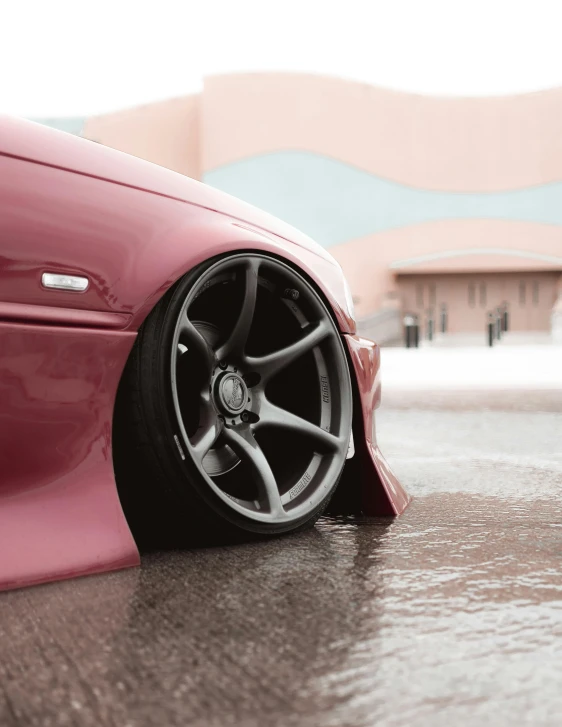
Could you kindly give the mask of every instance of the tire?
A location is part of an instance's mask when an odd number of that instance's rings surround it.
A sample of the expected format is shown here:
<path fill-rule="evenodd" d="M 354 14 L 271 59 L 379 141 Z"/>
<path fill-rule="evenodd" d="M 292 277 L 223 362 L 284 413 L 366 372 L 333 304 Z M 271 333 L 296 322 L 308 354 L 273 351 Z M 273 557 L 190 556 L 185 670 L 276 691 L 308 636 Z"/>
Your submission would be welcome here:
<path fill-rule="evenodd" d="M 114 460 L 118 490 L 131 528 L 138 543 L 162 545 L 228 541 L 249 533 L 272 535 L 311 527 L 323 512 L 335 490 L 345 464 L 352 424 L 352 392 L 349 371 L 342 340 L 331 314 L 312 285 L 296 271 L 279 260 L 258 254 L 235 254 L 205 262 L 186 275 L 160 301 L 143 324 L 120 383 L 114 423 Z"/>

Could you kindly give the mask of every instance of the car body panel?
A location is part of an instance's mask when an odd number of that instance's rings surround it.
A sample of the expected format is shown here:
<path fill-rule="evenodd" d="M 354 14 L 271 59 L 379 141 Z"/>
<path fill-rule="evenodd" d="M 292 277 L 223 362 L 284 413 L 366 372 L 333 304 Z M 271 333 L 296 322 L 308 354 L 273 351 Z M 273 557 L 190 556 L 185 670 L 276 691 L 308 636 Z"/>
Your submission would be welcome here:
<path fill-rule="evenodd" d="M 115 396 L 124 364 L 136 337 L 134 333 L 22 323 L 0 323 L 0 589 L 20 586 L 139 564 L 139 556 L 120 504 L 113 472 L 111 438 Z"/>
<path fill-rule="evenodd" d="M 333 309 L 342 332 L 355 332 L 354 322 L 346 303 L 341 269 L 323 250 L 298 246 L 273 233 L 269 233 L 251 224 L 202 207 L 96 178 L 0 154 L 0 301 L 123 313 L 132 316 L 127 325 L 136 330 L 157 301 L 174 282 L 200 262 L 212 256 L 238 250 L 257 250 L 277 255 L 296 265 L 315 280 Z M 91 283 L 84 293 L 43 289 L 40 278 L 45 271 L 87 276 Z"/>
<path fill-rule="evenodd" d="M 251 223 L 257 227 L 286 239 L 302 247 L 310 249 L 331 261 L 331 256 L 305 234 L 268 213 L 225 193 L 183 175 L 110 148 L 26 120 L 0 115 L 0 153 L 20 159 L 30 160 L 40 164 L 116 183 L 213 210 L 239 220 Z"/>
<path fill-rule="evenodd" d="M 327 253 L 293 228 L 224 194 L 169 171 L 69 135 L 24 122 L 0 119 L 0 589 L 137 565 L 140 558 L 119 502 L 113 469 L 111 431 L 117 387 L 140 324 L 168 288 L 197 264 L 214 256 L 237 251 L 259 251 L 282 258 L 306 274 L 324 296 L 347 342 L 359 402 L 354 423 L 356 455 L 350 462 L 361 463 L 361 471 L 350 486 L 359 490 L 362 510 L 371 514 L 399 514 L 409 501 L 375 444 L 372 409 L 380 401 L 378 346 L 354 336 L 355 324 L 346 299 L 343 272 Z M 91 284 L 84 293 L 45 289 L 40 282 L 44 271 L 87 276 Z"/>

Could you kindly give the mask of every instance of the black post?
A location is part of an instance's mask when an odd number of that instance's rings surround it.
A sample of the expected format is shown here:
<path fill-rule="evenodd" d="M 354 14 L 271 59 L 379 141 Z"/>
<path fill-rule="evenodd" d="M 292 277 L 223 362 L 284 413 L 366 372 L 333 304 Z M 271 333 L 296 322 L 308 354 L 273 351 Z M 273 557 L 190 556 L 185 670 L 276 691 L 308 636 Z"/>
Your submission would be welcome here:
<path fill-rule="evenodd" d="M 503 331 L 506 332 L 509 330 L 509 315 L 507 305 L 507 303 L 504 304 L 503 319 Z"/>
<path fill-rule="evenodd" d="M 501 339 L 502 329 L 502 317 L 500 308 L 496 308 L 496 337 L 499 341 Z"/>
<path fill-rule="evenodd" d="M 427 325 L 427 337 L 429 341 L 433 341 L 434 324 L 433 317 L 429 317 Z"/>
<path fill-rule="evenodd" d="M 413 332 L 414 346 L 414 347 L 418 348 L 419 346 L 419 321 L 417 315 L 414 320 Z"/>
<path fill-rule="evenodd" d="M 414 327 L 416 320 L 414 316 L 409 314 L 404 316 L 403 321 L 405 336 L 405 344 L 408 349 L 413 346 L 415 342 L 414 335 Z"/>
<path fill-rule="evenodd" d="M 447 329 L 447 311 L 446 306 L 444 303 L 441 307 L 441 314 L 440 318 L 441 324 L 441 333 L 446 333 Z"/>
<path fill-rule="evenodd" d="M 494 317 L 491 311 L 488 315 L 487 331 L 488 339 L 488 344 L 491 348 L 493 345 L 495 334 L 495 326 Z"/>

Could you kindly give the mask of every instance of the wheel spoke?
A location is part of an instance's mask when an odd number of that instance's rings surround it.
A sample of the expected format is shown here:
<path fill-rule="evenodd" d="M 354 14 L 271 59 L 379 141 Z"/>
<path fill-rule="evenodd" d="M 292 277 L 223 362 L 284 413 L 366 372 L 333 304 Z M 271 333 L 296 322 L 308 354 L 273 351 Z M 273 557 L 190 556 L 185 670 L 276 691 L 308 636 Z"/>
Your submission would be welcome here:
<path fill-rule="evenodd" d="M 266 503 L 270 515 L 277 517 L 284 515 L 284 510 L 274 474 L 262 450 L 249 429 L 239 430 L 224 428 L 223 433 L 223 438 L 240 458 L 247 463 L 251 470 L 261 498 Z"/>
<path fill-rule="evenodd" d="M 217 354 L 220 361 L 232 357 L 239 358 L 243 356 L 253 319 L 256 304 L 258 281 L 259 261 L 254 259 L 249 259 L 242 269 L 244 284 L 244 295 L 240 312 L 237 320 L 228 338 L 222 346 L 218 349 Z"/>
<path fill-rule="evenodd" d="M 319 452 L 337 452 L 343 445 L 343 440 L 318 426 L 264 399 L 260 409 L 260 419 L 259 426 L 268 426 L 286 430 L 307 438 L 318 445 Z"/>
<path fill-rule="evenodd" d="M 330 329 L 324 320 L 310 325 L 303 329 L 305 332 L 297 341 L 283 348 L 259 357 L 246 357 L 245 362 L 249 370 L 256 370 L 265 381 L 311 350 L 329 335 Z"/>
<path fill-rule="evenodd" d="M 197 352 L 203 359 L 207 366 L 210 373 L 216 362 L 216 357 L 210 345 L 205 338 L 192 322 L 188 318 L 185 312 L 180 323 L 179 334 L 179 340 L 187 346 L 187 350 L 191 349 Z"/>
<path fill-rule="evenodd" d="M 209 396 L 201 395 L 201 415 L 200 426 L 190 442 L 193 454 L 197 459 L 201 462 L 215 443 L 221 431 L 221 426 L 211 404 Z"/>

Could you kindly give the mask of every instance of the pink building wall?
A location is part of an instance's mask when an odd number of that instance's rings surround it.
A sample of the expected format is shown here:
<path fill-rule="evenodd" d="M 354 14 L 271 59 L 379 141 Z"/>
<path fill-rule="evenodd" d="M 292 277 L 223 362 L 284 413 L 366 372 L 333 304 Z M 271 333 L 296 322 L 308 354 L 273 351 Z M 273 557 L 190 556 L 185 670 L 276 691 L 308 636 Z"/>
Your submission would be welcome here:
<path fill-rule="evenodd" d="M 202 172 L 201 162 L 200 107 L 200 95 L 194 95 L 181 98 L 177 98 L 89 118 L 86 122 L 83 131 L 83 136 L 92 140 L 163 166 L 196 179 L 200 179 Z"/>
<path fill-rule="evenodd" d="M 207 77 L 201 94 L 92 118 L 85 125 L 84 136 L 213 184 L 264 208 L 303 229 L 328 248 L 342 265 L 356 298 L 358 316 L 368 316 L 402 300 L 405 275 L 424 274 L 449 276 L 441 289 L 450 290 L 454 274 L 562 272 L 562 135 L 558 124 L 562 114 L 562 89 L 498 98 L 434 98 L 390 91 L 336 78 L 290 73 L 254 73 Z M 451 294 L 451 304 L 457 306 L 465 295 L 460 289 Z M 365 200 L 358 209 L 356 199 Z"/>
<path fill-rule="evenodd" d="M 559 121 L 562 117 L 562 89 L 494 98 L 440 98 L 397 92 L 337 78 L 293 73 L 250 73 L 237 75 L 213 76 L 206 79 L 202 98 L 203 146 L 202 163 L 205 171 L 248 157 L 283 149 L 301 149 L 329 156 L 387 179 L 426 189 L 466 192 L 481 192 L 513 189 L 560 180 L 562 176 L 562 138 Z"/>

